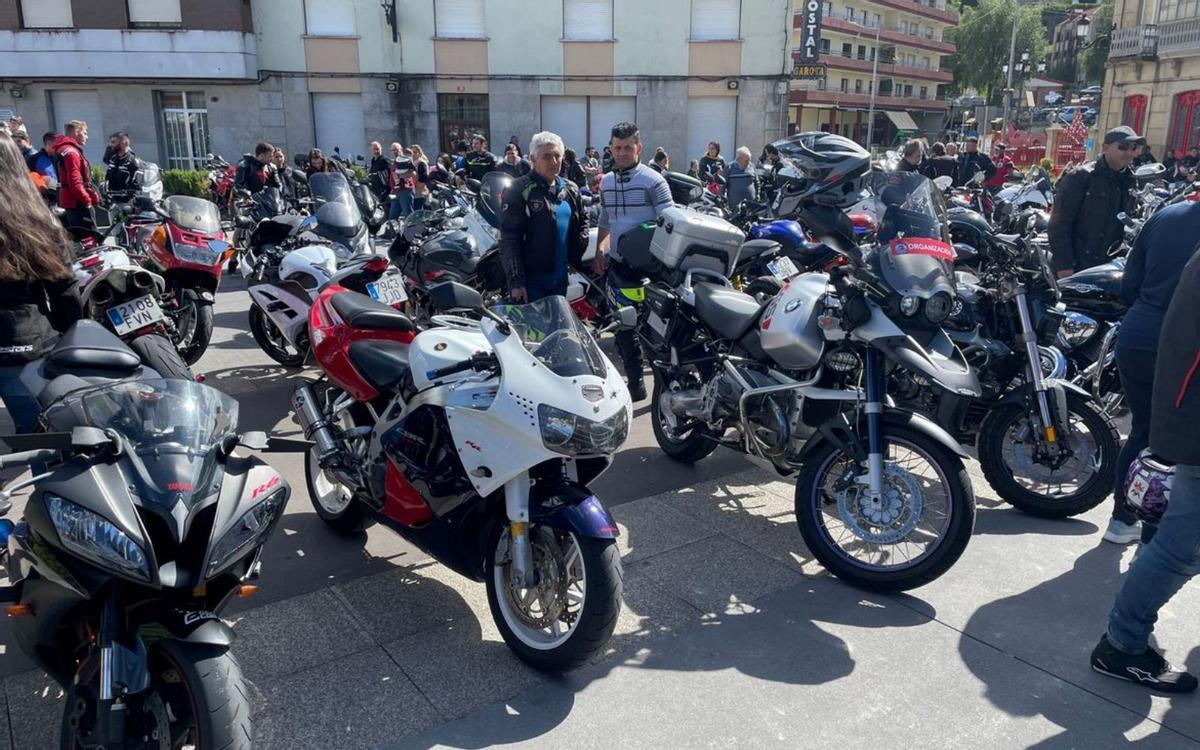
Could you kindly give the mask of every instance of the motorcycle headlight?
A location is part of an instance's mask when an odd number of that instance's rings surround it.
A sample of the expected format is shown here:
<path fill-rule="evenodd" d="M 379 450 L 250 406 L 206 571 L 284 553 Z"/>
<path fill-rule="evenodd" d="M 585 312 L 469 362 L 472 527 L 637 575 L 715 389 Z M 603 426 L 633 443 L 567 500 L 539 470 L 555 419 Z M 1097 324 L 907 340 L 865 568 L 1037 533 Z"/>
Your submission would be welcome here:
<path fill-rule="evenodd" d="M 148 560 L 143 549 L 116 526 L 101 516 L 59 496 L 46 493 L 45 503 L 48 514 L 64 546 L 72 553 L 105 568 L 129 577 L 144 581 L 151 579 Z"/>
<path fill-rule="evenodd" d="M 339 261 L 351 257 L 352 253 L 350 249 L 345 245 L 341 243 L 332 243 L 331 247 Z"/>
<path fill-rule="evenodd" d="M 566 455 L 606 455 L 614 453 L 627 438 L 629 426 L 629 409 L 623 408 L 607 420 L 593 421 L 546 404 L 542 404 L 537 407 L 541 435 L 545 448 Z"/>
<path fill-rule="evenodd" d="M 186 262 L 202 265 L 215 265 L 220 259 L 222 252 L 215 251 L 211 248 L 187 244 L 181 242 L 177 242 L 173 244 L 172 249 L 175 255 L 180 259 Z"/>
<path fill-rule="evenodd" d="M 920 300 L 917 296 L 907 295 L 901 299 L 900 305 L 900 309 L 903 314 L 907 316 L 913 316 L 917 311 L 920 304 Z"/>
<path fill-rule="evenodd" d="M 1076 312 L 1067 312 L 1059 327 L 1056 338 L 1057 343 L 1065 350 L 1073 349 L 1089 341 L 1098 331 L 1099 325 L 1097 321 L 1086 315 Z"/>
<path fill-rule="evenodd" d="M 939 324 L 948 318 L 953 306 L 953 298 L 946 292 L 938 292 L 928 299 L 925 303 L 924 309 L 926 318 L 930 323 Z"/>
<path fill-rule="evenodd" d="M 245 513 L 233 526 L 220 537 L 214 545 L 210 554 L 206 578 L 210 578 L 233 562 L 243 552 L 253 544 L 265 538 L 281 515 L 287 499 L 287 487 L 282 487 L 272 493 Z"/>

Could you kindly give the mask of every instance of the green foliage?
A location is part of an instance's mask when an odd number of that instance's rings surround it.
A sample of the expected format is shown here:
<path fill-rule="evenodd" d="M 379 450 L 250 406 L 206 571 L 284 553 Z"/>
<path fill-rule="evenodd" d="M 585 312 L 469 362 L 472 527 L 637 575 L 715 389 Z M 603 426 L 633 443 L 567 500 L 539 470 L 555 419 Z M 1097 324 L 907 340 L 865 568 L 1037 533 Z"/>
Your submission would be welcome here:
<path fill-rule="evenodd" d="M 1074 82 L 1076 71 L 1075 61 L 1063 60 L 1047 71 L 1047 76 L 1053 79 L 1070 83 Z"/>
<path fill-rule="evenodd" d="M 1094 43 L 1082 52 L 1079 58 L 1083 78 L 1088 84 L 1103 83 L 1105 72 L 1105 63 L 1108 57 L 1111 35 L 1103 30 L 1111 29 L 1114 9 L 1113 0 L 1104 0 L 1099 9 L 1092 18 L 1093 39 Z"/>
<path fill-rule="evenodd" d="M 1015 0 L 980 0 L 979 6 L 966 8 L 953 35 L 957 50 L 953 57 L 956 84 L 961 88 L 975 88 L 985 100 L 1000 92 L 1005 87 L 1006 77 L 1003 68 L 1008 62 L 1014 13 L 1017 18 L 1017 33 L 1014 59 L 1019 62 L 1024 52 L 1033 67 L 1045 58 L 1049 48 L 1041 18 L 1041 8 L 1036 5 L 1021 5 Z M 1014 87 L 1030 73 L 1013 75 Z"/>
<path fill-rule="evenodd" d="M 105 167 L 92 164 L 90 168 L 92 182 L 97 185 L 103 184 L 106 180 L 107 174 Z"/>
<path fill-rule="evenodd" d="M 348 167 L 349 171 L 353 174 L 355 179 L 359 182 L 366 182 L 368 178 L 368 172 L 364 167 L 357 164 L 349 164 Z"/>
<path fill-rule="evenodd" d="M 202 171 L 186 170 L 177 169 L 161 171 L 161 175 L 165 195 L 181 195 L 205 198 L 209 197 L 210 192 L 208 172 Z"/>

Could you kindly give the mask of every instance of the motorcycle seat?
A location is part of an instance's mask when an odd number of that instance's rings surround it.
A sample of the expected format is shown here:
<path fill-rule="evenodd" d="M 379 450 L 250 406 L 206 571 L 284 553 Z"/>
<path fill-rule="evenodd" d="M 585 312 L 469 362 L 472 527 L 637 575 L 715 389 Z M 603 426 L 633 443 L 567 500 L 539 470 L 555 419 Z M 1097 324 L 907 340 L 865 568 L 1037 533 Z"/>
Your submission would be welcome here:
<path fill-rule="evenodd" d="M 728 340 L 736 340 L 745 334 L 757 319 L 761 310 L 761 305 L 751 296 L 714 283 L 702 282 L 694 284 L 695 307 L 698 317 L 720 335 Z"/>
<path fill-rule="evenodd" d="M 353 328 L 358 328 L 403 331 L 416 331 L 415 326 L 407 316 L 394 308 L 379 302 L 366 295 L 357 292 L 347 291 L 332 296 L 330 302 L 335 311 Z"/>
<path fill-rule="evenodd" d="M 48 374 L 83 373 L 102 373 L 120 375 L 132 374 L 141 367 L 140 358 L 116 336 L 94 320 L 81 320 L 69 329 L 45 357 Z"/>
<path fill-rule="evenodd" d="M 388 390 L 401 381 L 409 370 L 408 355 L 409 345 L 388 341 L 373 340 L 353 342 L 348 349 L 349 359 L 359 373 L 371 386 L 380 391 Z"/>
<path fill-rule="evenodd" d="M 741 245 L 740 252 L 738 258 L 739 262 L 782 249 L 782 245 L 777 241 L 766 239 L 753 239 L 745 242 Z"/>
<path fill-rule="evenodd" d="M 1007 244 L 1015 244 L 1020 238 L 1021 234 L 1012 234 L 996 233 L 995 238 Z"/>

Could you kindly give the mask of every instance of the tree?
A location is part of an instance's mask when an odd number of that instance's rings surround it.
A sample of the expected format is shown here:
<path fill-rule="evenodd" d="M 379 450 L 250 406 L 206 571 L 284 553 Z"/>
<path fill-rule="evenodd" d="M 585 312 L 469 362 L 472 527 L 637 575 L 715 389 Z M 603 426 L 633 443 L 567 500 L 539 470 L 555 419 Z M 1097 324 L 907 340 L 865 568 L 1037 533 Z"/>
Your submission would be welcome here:
<path fill-rule="evenodd" d="M 1019 5 L 1017 0 L 980 0 L 978 6 L 965 8 L 957 28 L 953 29 L 952 40 L 957 44 L 953 60 L 956 83 L 960 89 L 974 88 L 986 99 L 1003 90 L 1007 79 L 1002 67 L 1008 64 L 1012 26 L 1015 13 L 1017 20 L 1017 34 L 1014 60 L 1019 61 L 1026 52 L 1032 68 L 1046 57 L 1049 46 L 1046 40 L 1039 5 Z M 1030 77 L 1030 71 L 1024 74 L 1014 73 L 1013 80 L 1014 88 L 1024 78 Z"/>

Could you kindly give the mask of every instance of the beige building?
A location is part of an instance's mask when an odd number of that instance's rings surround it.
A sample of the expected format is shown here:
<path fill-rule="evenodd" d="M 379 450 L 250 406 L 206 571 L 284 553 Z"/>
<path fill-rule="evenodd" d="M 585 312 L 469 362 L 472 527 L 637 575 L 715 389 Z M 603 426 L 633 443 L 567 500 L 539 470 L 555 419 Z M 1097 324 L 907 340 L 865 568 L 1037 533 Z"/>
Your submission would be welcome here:
<path fill-rule="evenodd" d="M 1146 136 L 1154 154 L 1161 157 L 1168 148 L 1178 152 L 1200 144 L 1200 10 L 1194 0 L 1116 0 L 1114 11 L 1115 28 L 1112 35 L 1098 131 L 1125 124 Z"/>
<path fill-rule="evenodd" d="M 942 64 L 943 57 L 953 54 L 956 46 L 943 38 L 946 30 L 957 24 L 958 14 L 946 8 L 945 0 L 823 0 L 820 61 L 828 69 L 824 81 L 793 81 L 790 99 L 790 122 L 794 131 L 827 130 L 866 142 L 875 57 L 879 55 L 873 140 L 877 143 L 889 143 L 901 129 L 935 133 L 943 129 L 947 107 L 944 90 L 954 77 Z M 793 47 L 801 46 L 801 14 L 795 16 Z"/>

